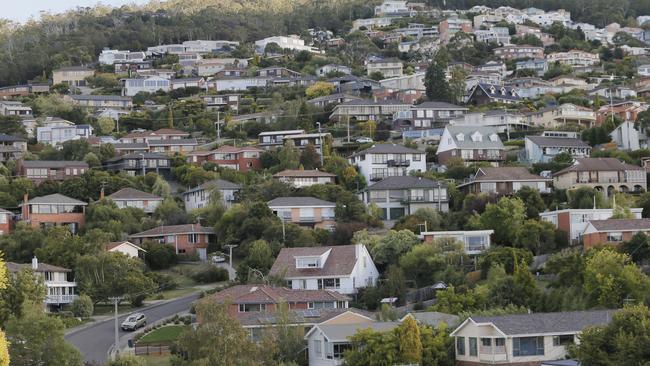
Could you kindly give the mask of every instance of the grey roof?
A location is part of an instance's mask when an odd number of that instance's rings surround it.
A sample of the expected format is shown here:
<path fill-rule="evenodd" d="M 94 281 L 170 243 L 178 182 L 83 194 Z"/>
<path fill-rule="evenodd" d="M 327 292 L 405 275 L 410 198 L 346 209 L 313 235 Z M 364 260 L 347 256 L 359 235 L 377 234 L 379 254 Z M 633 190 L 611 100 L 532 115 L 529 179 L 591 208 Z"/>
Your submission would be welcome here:
<path fill-rule="evenodd" d="M 127 154 L 116 157 L 108 161 L 112 162 L 119 161 L 126 159 L 142 159 L 143 157 L 146 159 L 168 159 L 170 158 L 166 155 L 159 153 L 129 153 L 131 154 Z"/>
<path fill-rule="evenodd" d="M 59 169 L 73 166 L 82 167 L 88 168 L 89 166 L 86 162 L 82 161 L 60 161 L 38 160 L 26 160 L 21 163 L 26 168 L 59 168 Z"/>
<path fill-rule="evenodd" d="M 534 143 L 539 146 L 556 147 L 570 147 L 591 148 L 588 144 L 581 140 L 576 138 L 551 137 L 543 136 L 527 136 L 525 137 Z"/>
<path fill-rule="evenodd" d="M 187 138 L 189 139 L 153 139 L 148 141 L 149 146 L 160 146 L 181 145 L 198 145 L 198 143 L 196 139 L 192 138 Z"/>
<path fill-rule="evenodd" d="M 65 268 L 44 263 L 38 263 L 35 272 L 71 272 L 71 270 Z M 33 269 L 32 264 L 30 263 L 21 264 L 21 263 L 10 262 L 6 262 L 6 267 L 9 272 L 14 273 L 21 271 L 23 269 Z"/>
<path fill-rule="evenodd" d="M 53 204 L 74 205 L 87 205 L 87 203 L 82 201 L 77 200 L 60 194 L 56 193 L 54 194 L 38 197 L 28 200 L 29 204 Z"/>
<path fill-rule="evenodd" d="M 594 220 L 588 222 L 595 227 L 599 231 L 634 231 L 632 232 L 641 231 L 648 231 L 650 228 L 650 218 L 644 218 L 640 219 L 616 219 Z"/>
<path fill-rule="evenodd" d="M 459 149 L 505 149 L 505 148 L 500 138 L 495 141 L 491 141 L 489 138 L 490 135 L 495 134 L 498 136 L 497 130 L 491 127 L 473 126 L 456 126 L 448 125 L 446 128 L 450 133 Z M 471 136 L 473 133 L 478 132 L 483 136 L 482 140 L 477 142 L 471 140 Z M 456 136 L 461 132 L 465 137 L 463 141 L 459 141 Z"/>
<path fill-rule="evenodd" d="M 338 105 L 347 106 L 351 105 L 356 106 L 371 106 L 392 105 L 401 105 L 410 106 L 410 103 L 407 103 L 396 100 L 378 100 L 378 101 L 367 99 L 357 99 L 351 100 Z"/>
<path fill-rule="evenodd" d="M 398 189 L 421 188 L 437 188 L 441 186 L 446 186 L 440 183 L 442 182 L 435 181 L 425 178 L 409 176 L 391 176 L 373 184 L 366 189 L 371 190 L 377 190 Z"/>
<path fill-rule="evenodd" d="M 196 233 L 203 234 L 214 234 L 214 229 L 210 227 L 204 227 L 197 224 L 186 224 L 182 225 L 161 226 L 148 230 L 130 235 L 131 238 L 157 237 L 167 235 L 188 234 Z"/>
<path fill-rule="evenodd" d="M 2 133 L 0 133 L 0 142 L 22 142 L 26 141 L 25 139 L 18 137 Z"/>
<path fill-rule="evenodd" d="M 336 94 L 332 94 L 318 97 L 307 100 L 307 102 L 311 102 L 311 103 L 323 101 L 328 101 L 342 99 L 344 98 L 357 100 L 362 98 L 350 94 L 340 93 L 334 93 Z"/>
<path fill-rule="evenodd" d="M 424 152 L 401 145 L 391 144 L 376 144 L 369 148 L 353 154 L 355 156 L 366 154 L 424 154 Z"/>
<path fill-rule="evenodd" d="M 112 144 L 116 150 L 125 149 L 123 150 L 133 149 L 137 149 L 148 150 L 149 146 L 147 143 L 114 143 Z"/>
<path fill-rule="evenodd" d="M 85 100 L 98 101 L 96 100 L 103 101 L 131 101 L 131 97 L 122 96 L 114 95 L 71 95 L 72 100 Z"/>
<path fill-rule="evenodd" d="M 431 109 L 454 110 L 469 110 L 469 108 L 460 106 L 453 104 L 445 102 L 439 101 L 427 101 L 413 106 L 413 108 L 424 108 Z"/>
<path fill-rule="evenodd" d="M 591 311 L 560 312 L 552 313 L 517 314 L 489 317 L 470 317 L 470 319 L 476 323 L 491 323 L 507 335 L 545 334 L 548 333 L 562 333 L 581 332 L 585 327 L 603 325 L 609 323 L 617 310 L 595 310 Z"/>
<path fill-rule="evenodd" d="M 364 329 L 371 329 L 375 331 L 382 332 L 391 330 L 400 325 L 400 322 L 375 322 L 371 323 L 351 324 L 326 324 L 318 325 L 318 327 L 323 333 L 329 342 L 349 342 L 349 337 L 353 336 L 358 331 Z"/>
<path fill-rule="evenodd" d="M 460 322 L 460 318 L 456 315 L 438 312 L 432 311 L 426 311 L 422 312 L 413 312 L 409 313 L 403 317 L 401 321 L 402 321 L 408 316 L 412 317 L 419 323 L 429 325 L 433 327 L 438 327 L 440 323 L 444 322 L 447 326 L 452 328 L 457 326 Z"/>
<path fill-rule="evenodd" d="M 327 201 L 312 197 L 278 197 L 268 202 L 267 205 L 270 207 L 304 207 L 325 206 L 329 206 L 333 207 L 337 205 L 332 202 Z"/>
<path fill-rule="evenodd" d="M 162 197 L 157 196 L 150 193 L 141 191 L 130 187 L 125 187 L 107 197 L 113 200 L 133 200 L 137 199 L 156 200 L 161 200 L 162 202 Z"/>
<path fill-rule="evenodd" d="M 513 87 L 505 86 L 491 84 L 479 83 L 474 89 L 471 94 L 473 95 L 475 91 L 479 88 L 483 90 L 488 97 L 496 99 L 501 99 L 513 101 L 519 101 L 523 99 L 515 92 Z M 495 87 L 495 93 L 491 93 L 491 87 Z M 503 94 L 500 92 L 503 87 L 505 89 L 505 93 Z M 515 96 L 512 95 L 513 91 L 514 91 Z"/>
<path fill-rule="evenodd" d="M 216 179 L 204 183 L 196 187 L 183 192 L 183 195 L 186 195 L 195 192 L 203 190 L 209 190 L 214 188 L 218 188 L 220 190 L 238 190 L 242 188 L 241 185 L 235 183 L 220 179 Z"/>
<path fill-rule="evenodd" d="M 581 158 L 575 160 L 574 164 L 553 174 L 553 176 L 556 176 L 564 174 L 568 172 L 577 171 L 614 171 L 637 170 L 645 170 L 642 167 L 622 162 L 615 158 Z"/>

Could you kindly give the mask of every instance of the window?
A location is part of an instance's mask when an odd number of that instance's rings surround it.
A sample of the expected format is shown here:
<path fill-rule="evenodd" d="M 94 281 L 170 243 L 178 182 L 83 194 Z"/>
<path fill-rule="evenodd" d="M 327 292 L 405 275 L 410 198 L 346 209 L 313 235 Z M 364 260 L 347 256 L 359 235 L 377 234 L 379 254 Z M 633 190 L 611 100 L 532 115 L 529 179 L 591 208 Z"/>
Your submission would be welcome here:
<path fill-rule="evenodd" d="M 193 234 L 188 234 L 188 239 L 189 243 L 194 244 L 199 243 L 199 234 L 195 233 L 191 233 Z"/>
<path fill-rule="evenodd" d="M 473 337 L 470 337 L 469 340 L 469 355 L 472 356 L 477 356 L 477 338 Z"/>
<path fill-rule="evenodd" d="M 482 346 L 487 347 L 491 347 L 492 343 L 492 339 L 490 338 L 481 338 L 481 342 Z"/>
<path fill-rule="evenodd" d="M 496 338 L 495 341 L 495 346 L 498 347 L 505 347 L 505 338 Z"/>
<path fill-rule="evenodd" d="M 309 258 L 297 258 L 296 261 L 296 268 L 319 268 L 320 266 L 320 258 L 316 257 L 313 257 Z"/>
<path fill-rule="evenodd" d="M 314 340 L 313 343 L 314 353 L 316 357 L 322 358 L 322 341 L 320 340 Z"/>
<path fill-rule="evenodd" d="M 339 289 L 340 287 L 340 279 L 338 278 L 327 278 L 323 279 L 319 279 L 318 282 L 318 289 Z"/>
<path fill-rule="evenodd" d="M 558 336 L 554 336 L 553 339 L 553 346 L 565 346 L 574 343 L 574 336 L 572 335 L 562 335 Z"/>
<path fill-rule="evenodd" d="M 413 154 L 412 159 L 414 161 L 421 161 L 421 154 Z"/>
<path fill-rule="evenodd" d="M 611 232 L 607 234 L 607 241 L 610 242 L 619 242 L 623 241 L 623 236 L 622 232 Z"/>
<path fill-rule="evenodd" d="M 518 337 L 513 339 L 513 356 L 518 357 L 531 356 L 540 355 L 544 355 L 544 337 Z"/>
<path fill-rule="evenodd" d="M 344 343 L 346 344 L 333 344 L 333 358 L 335 359 L 339 359 L 343 358 L 343 356 L 344 352 L 350 348 L 350 344 Z"/>
<path fill-rule="evenodd" d="M 456 340 L 456 351 L 457 355 L 465 355 L 465 338 L 463 337 L 457 337 Z"/>
<path fill-rule="evenodd" d="M 256 312 L 265 311 L 266 309 L 266 304 L 239 304 L 239 312 Z"/>

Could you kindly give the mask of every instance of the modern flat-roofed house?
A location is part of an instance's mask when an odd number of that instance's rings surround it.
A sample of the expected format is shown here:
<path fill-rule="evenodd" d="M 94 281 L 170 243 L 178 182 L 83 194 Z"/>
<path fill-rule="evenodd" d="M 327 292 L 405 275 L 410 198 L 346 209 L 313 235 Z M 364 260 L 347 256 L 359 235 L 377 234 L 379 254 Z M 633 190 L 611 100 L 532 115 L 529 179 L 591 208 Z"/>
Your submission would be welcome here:
<path fill-rule="evenodd" d="M 291 185 L 296 188 L 306 187 L 317 184 L 334 184 L 335 182 L 336 175 L 331 173 L 320 171 L 316 169 L 314 170 L 284 170 L 273 175 L 274 178 Z"/>
<path fill-rule="evenodd" d="M 201 97 L 206 106 L 207 111 L 223 111 L 227 110 L 237 114 L 239 110 L 240 96 L 239 94 L 215 95 L 208 94 Z"/>
<path fill-rule="evenodd" d="M 605 325 L 611 321 L 616 310 L 594 310 L 586 311 L 547 313 L 518 314 L 486 317 L 478 316 L 471 316 L 450 334 L 455 340 L 456 364 L 460 366 L 507 365 L 538 365 L 544 361 L 565 359 L 567 355 L 567 345 L 576 343 L 581 332 L 588 327 Z"/>
<path fill-rule="evenodd" d="M 68 141 L 81 139 L 82 138 L 89 138 L 93 132 L 93 127 L 87 124 L 75 125 L 71 123 L 67 124 L 61 123 L 51 124 L 47 126 L 41 126 L 36 128 L 37 136 L 37 140 L 39 143 L 52 145 L 54 146 Z"/>
<path fill-rule="evenodd" d="M 109 160 L 105 166 L 107 170 L 114 171 L 125 171 L 127 174 L 132 176 L 145 175 L 149 172 L 153 172 L 162 176 L 169 177 L 171 173 L 171 165 L 169 157 L 167 155 L 156 153 L 129 153 Z"/>
<path fill-rule="evenodd" d="M 366 247 L 360 243 L 353 245 L 348 245 L 317 247 L 282 248 L 268 274 L 281 277 L 287 281 L 287 288 L 313 290 L 332 290 L 342 294 L 354 294 L 361 288 L 374 286 L 379 277 L 378 271 Z"/>
<path fill-rule="evenodd" d="M 473 163 L 482 162 L 487 162 L 494 166 L 498 166 L 505 161 L 505 148 L 496 130 L 491 127 L 469 126 L 456 126 L 448 125 L 443 132 L 437 153 L 439 163 L 444 165 L 453 159 L 460 159 L 468 165 Z"/>
<path fill-rule="evenodd" d="M 6 266 L 9 273 L 14 276 L 23 270 L 31 270 L 37 278 L 42 279 L 46 289 L 46 294 L 44 304 L 49 311 L 58 309 L 62 306 L 71 304 L 77 297 L 76 293 L 77 283 L 68 279 L 69 275 L 72 271 L 68 269 L 44 263 L 39 263 L 37 258 L 33 257 L 31 264 L 22 264 L 11 262 L 6 262 Z"/>
<path fill-rule="evenodd" d="M 168 138 L 164 138 L 162 139 L 149 139 L 147 143 L 149 147 L 149 151 L 153 153 L 159 153 L 172 154 L 179 153 L 183 155 L 194 151 L 198 144 L 197 140 L 194 138 L 186 138 L 182 139 Z"/>
<path fill-rule="evenodd" d="M 637 233 L 642 233 L 648 235 L 650 232 L 650 219 L 646 218 L 628 219 L 610 219 L 601 220 L 593 220 L 589 221 L 582 235 L 584 249 L 588 250 L 596 246 L 609 245 L 619 246 L 622 242 L 628 241 Z"/>
<path fill-rule="evenodd" d="M 191 188 L 182 193 L 185 209 L 188 212 L 193 210 L 205 207 L 210 203 L 213 198 L 213 192 L 218 191 L 220 198 L 227 208 L 229 207 L 237 201 L 238 196 L 242 189 L 241 185 L 220 179 L 216 179 L 204 183 L 194 188 Z"/>
<path fill-rule="evenodd" d="M 554 186 L 557 189 L 567 189 L 583 187 L 590 187 L 602 192 L 608 197 L 615 192 L 644 192 L 647 188 L 646 170 L 642 167 L 625 163 L 615 158 L 583 158 L 575 160 L 574 164 L 553 174 Z"/>
<path fill-rule="evenodd" d="M 133 105 L 131 97 L 112 95 L 70 95 L 63 98 L 69 98 L 74 103 L 86 108 L 93 109 L 115 108 L 120 109 L 131 109 Z"/>
<path fill-rule="evenodd" d="M 311 197 L 279 197 L 267 202 L 267 205 L 281 220 L 312 228 L 321 228 L 331 230 L 334 228 L 335 220 L 335 210 L 336 204 L 334 203 Z"/>
<path fill-rule="evenodd" d="M 49 195 L 37 197 L 30 200 L 26 194 L 24 198 L 24 202 L 20 205 L 22 210 L 21 221 L 27 222 L 30 226 L 36 228 L 58 226 L 67 226 L 73 234 L 77 233 L 80 228 L 85 224 L 85 209 L 87 203 L 57 193 Z"/>
<path fill-rule="evenodd" d="M 539 47 L 527 45 L 505 45 L 507 46 L 499 47 L 494 49 L 494 55 L 502 59 L 507 60 L 522 59 L 526 58 L 537 59 L 544 58 L 544 47 Z"/>
<path fill-rule="evenodd" d="M 491 236 L 494 232 L 494 230 L 464 230 L 462 231 L 426 231 L 421 233 L 420 237 L 425 242 L 432 242 L 437 239 L 453 239 L 463 243 L 465 252 L 469 255 L 478 255 L 491 247 Z"/>
<path fill-rule="evenodd" d="M 258 136 L 259 141 L 258 146 L 263 149 L 267 150 L 274 147 L 280 147 L 284 145 L 284 141 L 286 137 L 293 135 L 297 135 L 304 134 L 306 130 L 285 130 L 283 131 L 273 131 L 261 132 Z"/>
<path fill-rule="evenodd" d="M 113 201 L 120 208 L 132 207 L 141 209 L 147 213 L 153 213 L 163 200 L 163 198 L 150 193 L 127 187 L 120 190 L 106 197 Z"/>
<path fill-rule="evenodd" d="M 558 63 L 571 66 L 575 68 L 582 68 L 599 64 L 600 62 L 600 55 L 596 53 L 591 53 L 579 50 L 571 50 L 567 52 L 561 52 L 553 53 L 546 55 L 546 60 L 550 63 Z"/>
<path fill-rule="evenodd" d="M 71 87 L 83 87 L 87 85 L 86 78 L 94 75 L 94 70 L 89 69 L 83 66 L 74 66 L 70 67 L 63 67 L 52 71 L 53 79 L 53 85 L 60 84 L 65 84 Z"/>
<path fill-rule="evenodd" d="M 565 103 L 554 107 L 543 108 L 537 111 L 527 113 L 525 116 L 528 123 L 535 126 L 542 126 L 546 128 L 558 128 L 566 126 L 569 124 L 576 124 L 586 128 L 593 127 L 596 123 L 596 114 L 592 109 L 569 103 Z"/>
<path fill-rule="evenodd" d="M 5 162 L 9 160 L 14 160 L 22 158 L 25 152 L 27 152 L 27 141 L 22 138 L 2 133 L 0 133 L 0 162 Z"/>
<path fill-rule="evenodd" d="M 571 243 L 575 243 L 581 240 L 583 234 L 589 222 L 593 220 L 606 220 L 611 218 L 613 214 L 613 209 L 609 208 L 600 209 L 594 208 L 592 209 L 568 209 L 544 212 L 540 213 L 540 219 L 551 223 L 560 230 L 566 233 L 568 239 Z M 643 208 L 630 208 L 631 213 L 633 214 L 635 219 L 641 219 Z"/>
<path fill-rule="evenodd" d="M 341 93 L 338 93 L 329 95 L 317 97 L 306 101 L 306 102 L 315 106 L 323 108 L 329 105 L 335 105 L 347 102 L 353 100 L 359 100 L 363 98 L 347 94 Z"/>
<path fill-rule="evenodd" d="M 360 172 L 368 182 L 375 182 L 391 176 L 404 176 L 408 175 L 412 172 L 424 172 L 427 170 L 425 153 L 416 149 L 409 148 L 402 145 L 390 144 L 376 144 L 369 148 L 355 153 L 349 158 L 350 163 L 358 167 Z"/>
<path fill-rule="evenodd" d="M 396 220 L 406 215 L 412 214 L 417 210 L 421 208 L 429 208 L 444 212 L 449 212 L 449 197 L 446 183 L 441 182 L 419 177 L 407 176 L 395 176 L 386 178 L 367 187 L 361 194 L 363 202 L 367 205 L 374 204 L 381 210 L 381 219 L 390 221 Z"/>
<path fill-rule="evenodd" d="M 370 76 L 374 73 L 380 73 L 386 78 L 402 76 L 403 72 L 403 64 L 400 60 L 391 58 L 389 59 L 384 59 L 374 60 L 367 63 L 367 75 Z"/>
<path fill-rule="evenodd" d="M 377 101 L 365 99 L 351 100 L 337 105 L 333 110 L 330 119 L 341 121 L 345 121 L 348 119 L 355 121 L 364 121 L 371 120 L 380 121 L 386 119 L 391 119 L 395 113 L 411 109 L 411 104 L 395 100 L 383 100 Z"/>
<path fill-rule="evenodd" d="M 394 120 L 394 124 L 398 128 L 403 130 L 420 129 L 426 129 L 438 126 L 442 124 L 448 123 L 450 119 L 461 116 L 469 111 L 469 108 L 459 106 L 445 102 L 429 101 L 421 103 L 410 108 L 409 110 L 395 113 Z"/>
<path fill-rule="evenodd" d="M 546 163 L 551 161 L 559 154 L 566 153 L 570 155 L 574 158 L 586 158 L 590 156 L 592 148 L 585 142 L 577 138 L 577 133 L 572 133 L 571 137 L 547 136 L 546 132 L 541 136 L 525 136 L 525 146 L 526 160 L 531 163 Z M 549 134 L 553 135 L 555 131 L 549 131 Z"/>
<path fill-rule="evenodd" d="M 551 193 L 551 188 L 552 178 L 545 178 L 532 173 L 526 167 L 481 167 L 469 180 L 458 185 L 458 188 L 467 193 L 479 194 L 483 193 L 499 195 L 511 195 L 515 194 L 524 187 L 529 187 L 537 190 L 543 194 Z"/>
<path fill-rule="evenodd" d="M 141 92 L 148 93 L 154 93 L 160 90 L 166 92 L 171 89 L 171 81 L 166 78 L 154 76 L 144 78 L 132 78 L 123 80 L 124 86 L 123 85 L 122 95 L 125 96 L 131 97 Z"/>
<path fill-rule="evenodd" d="M 214 229 L 210 227 L 204 227 L 198 224 L 186 224 L 180 225 L 161 226 L 135 234 L 130 235 L 129 238 L 135 244 L 141 244 L 145 241 L 149 240 L 174 247 L 176 254 L 198 255 L 201 260 L 207 260 L 207 248 L 214 233 Z"/>
<path fill-rule="evenodd" d="M 44 181 L 49 180 L 61 181 L 74 178 L 82 175 L 89 169 L 89 165 L 83 161 L 62 161 L 26 160 L 20 160 L 17 166 L 18 171 L 20 175 L 32 181 L 36 184 L 40 184 Z"/>

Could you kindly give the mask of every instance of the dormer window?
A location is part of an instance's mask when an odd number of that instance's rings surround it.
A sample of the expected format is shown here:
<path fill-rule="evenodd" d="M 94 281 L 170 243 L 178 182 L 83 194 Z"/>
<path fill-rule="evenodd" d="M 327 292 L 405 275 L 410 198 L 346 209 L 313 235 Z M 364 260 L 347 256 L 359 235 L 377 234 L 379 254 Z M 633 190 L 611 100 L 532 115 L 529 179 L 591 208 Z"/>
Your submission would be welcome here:
<path fill-rule="evenodd" d="M 498 139 L 498 138 L 497 134 L 493 133 L 494 134 L 491 134 L 489 138 L 492 142 L 496 142 Z"/>
<path fill-rule="evenodd" d="M 506 89 L 502 87 L 500 90 L 501 95 L 505 95 L 506 93 Z"/>
<path fill-rule="evenodd" d="M 475 142 L 481 142 L 482 140 L 482 136 L 479 132 L 475 132 L 471 137 L 472 141 Z"/>
<path fill-rule="evenodd" d="M 320 257 L 300 257 L 296 258 L 296 269 L 316 268 L 320 268 L 321 266 L 321 262 Z"/>
<path fill-rule="evenodd" d="M 494 86 L 491 86 L 490 88 L 490 92 L 491 94 L 495 94 L 496 92 L 496 90 Z"/>
<path fill-rule="evenodd" d="M 459 141 L 464 141 L 464 134 L 460 133 L 456 135 L 456 139 Z"/>
<path fill-rule="evenodd" d="M 516 97 L 516 93 L 514 89 L 512 89 L 511 92 L 512 97 Z"/>

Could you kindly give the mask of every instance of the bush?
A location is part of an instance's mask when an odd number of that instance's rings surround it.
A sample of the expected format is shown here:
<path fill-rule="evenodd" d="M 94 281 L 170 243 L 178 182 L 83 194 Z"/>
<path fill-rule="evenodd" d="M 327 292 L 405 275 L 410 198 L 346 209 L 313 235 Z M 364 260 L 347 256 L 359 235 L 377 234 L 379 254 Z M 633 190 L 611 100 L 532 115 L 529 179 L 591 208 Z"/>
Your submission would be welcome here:
<path fill-rule="evenodd" d="M 174 247 L 167 245 L 162 245 L 162 244 L 148 241 L 150 242 L 144 242 L 143 247 L 147 252 L 145 256 L 145 261 L 151 270 L 155 270 L 166 269 L 177 263 L 178 259 L 178 256 L 175 252 Z"/>
<path fill-rule="evenodd" d="M 179 285 L 175 278 L 170 275 L 159 273 L 153 272 L 149 272 L 147 275 L 154 281 L 159 291 L 176 289 Z"/>
<path fill-rule="evenodd" d="M 75 317 L 84 318 L 88 318 L 92 316 L 94 311 L 94 308 L 92 300 L 88 295 L 82 294 L 75 299 L 71 306 L 72 313 Z"/>
<path fill-rule="evenodd" d="M 195 271 L 190 277 L 197 282 L 202 283 L 209 283 L 223 281 L 227 281 L 229 278 L 229 274 L 227 270 L 223 268 L 217 267 L 213 265 L 206 265 L 201 268 Z"/>
<path fill-rule="evenodd" d="M 143 358 L 130 355 L 124 355 L 120 356 L 115 360 L 108 363 L 107 366 L 143 366 L 147 365 Z"/>

